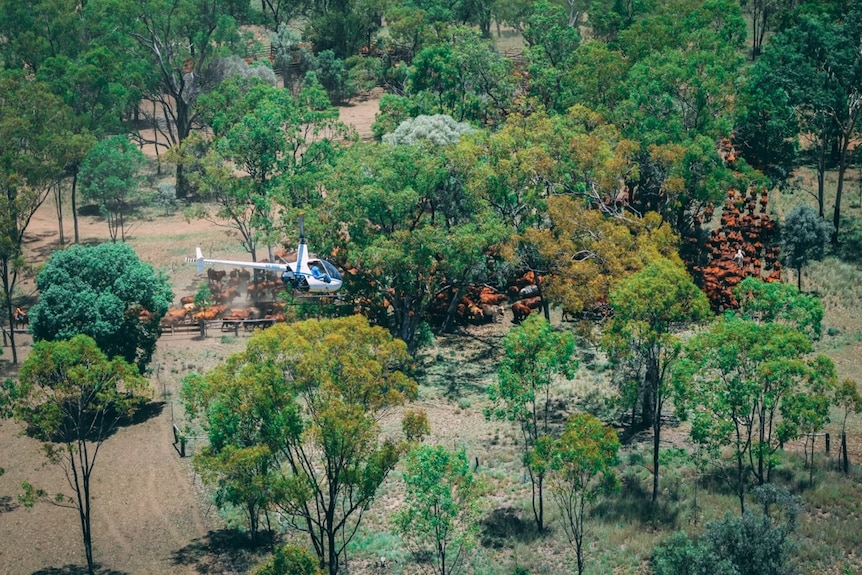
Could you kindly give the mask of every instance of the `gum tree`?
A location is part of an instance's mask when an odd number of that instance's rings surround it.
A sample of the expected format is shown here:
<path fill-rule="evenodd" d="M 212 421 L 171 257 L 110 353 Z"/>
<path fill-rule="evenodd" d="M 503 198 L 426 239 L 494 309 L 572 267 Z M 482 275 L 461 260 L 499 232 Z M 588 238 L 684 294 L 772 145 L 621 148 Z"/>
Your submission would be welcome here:
<path fill-rule="evenodd" d="M 386 329 L 370 326 L 361 315 L 344 318 L 277 325 L 252 337 L 245 351 L 230 358 L 227 364 L 206 375 L 189 378 L 184 384 L 183 397 L 189 410 L 197 417 L 211 440 L 205 456 L 197 461 L 208 479 L 223 488 L 237 488 L 235 502 L 244 505 L 253 513 L 266 509 L 278 509 L 289 526 L 307 534 L 320 564 L 332 575 L 338 573 L 343 555 L 383 482 L 411 441 L 416 440 L 422 417 L 409 412 L 404 415 L 404 440 L 381 432 L 380 417 L 416 395 L 416 383 L 404 373 L 410 362 L 404 343 L 391 337 Z"/>
<path fill-rule="evenodd" d="M 472 545 L 472 532 L 476 516 L 476 504 L 479 494 L 477 481 L 472 472 L 464 450 L 453 452 L 440 445 L 434 446 L 421 445 L 411 450 L 406 457 L 404 477 L 406 492 L 404 504 L 395 519 L 395 529 L 416 557 L 431 556 L 435 558 L 434 573 L 441 575 L 450 575 L 458 572 L 465 563 L 465 555 Z"/>
<path fill-rule="evenodd" d="M 733 455 L 733 468 L 726 476 L 736 492 L 744 513 L 746 486 L 751 476 L 761 485 L 768 482 L 777 463 L 776 456 L 781 443 L 799 436 L 810 424 L 813 418 L 798 411 L 807 408 L 835 378 L 832 361 L 822 356 L 808 358 L 812 348 L 809 338 L 789 325 L 773 322 L 762 323 L 729 316 L 716 320 L 708 331 L 698 334 L 686 343 L 684 358 L 676 365 L 674 383 L 678 397 L 678 414 L 692 417 L 691 438 L 717 456 L 722 448 L 730 448 Z"/>
<path fill-rule="evenodd" d="M 146 161 L 143 153 L 124 136 L 114 136 L 98 143 L 89 152 L 81 164 L 80 175 L 81 192 L 85 198 L 98 204 L 102 215 L 106 218 L 111 239 L 115 243 L 119 234 L 121 241 L 125 241 L 125 219 L 132 203 L 140 198 L 138 173 Z"/>
<path fill-rule="evenodd" d="M 568 420 L 562 436 L 554 442 L 551 466 L 551 492 L 561 511 L 561 522 L 569 542 L 575 549 L 579 575 L 584 573 L 584 539 L 586 532 L 585 522 L 591 507 L 602 492 L 615 484 L 614 469 L 620 444 L 616 431 L 589 414 L 573 414 Z"/>
<path fill-rule="evenodd" d="M 821 259 L 824 255 L 834 227 L 818 215 L 816 211 L 807 205 L 802 204 L 795 207 L 787 214 L 782 232 L 783 240 L 783 252 L 786 256 L 788 264 L 796 270 L 798 291 L 802 291 L 802 269 L 807 263 Z"/>
<path fill-rule="evenodd" d="M 621 281 L 610 293 L 610 303 L 615 313 L 604 335 L 603 344 L 616 363 L 632 371 L 638 383 L 643 423 L 653 428 L 653 502 L 657 501 L 659 489 L 659 454 L 662 410 L 669 391 L 668 384 L 670 373 L 682 350 L 682 342 L 676 332 L 708 317 L 709 303 L 705 295 L 693 282 L 683 267 L 665 259 L 658 259 L 643 270 Z"/>
<path fill-rule="evenodd" d="M 124 423 L 128 422 L 149 397 L 150 391 L 148 384 L 135 367 L 118 358 L 109 360 L 89 336 L 78 335 L 69 340 L 37 342 L 21 369 L 18 382 L 8 379 L 0 390 L 0 407 L 5 404 L 16 420 L 26 425 L 27 434 L 42 442 L 42 448 L 48 460 L 61 468 L 74 495 L 70 497 L 62 494 L 49 498 L 56 504 L 76 509 L 79 514 L 84 549 L 89 573 L 95 574 L 91 520 L 92 516 L 92 475 L 101 447 Z M 40 500 L 49 500 L 47 492 L 25 483 L 25 504 L 31 505 Z"/>
<path fill-rule="evenodd" d="M 530 476 L 532 495 L 532 508 L 538 531 L 544 531 L 544 481 L 548 470 L 551 443 L 554 431 L 551 424 L 552 386 L 555 376 L 573 377 L 576 363 L 573 357 L 575 347 L 574 338 L 570 333 L 557 331 L 539 314 L 531 314 L 522 324 L 509 332 L 503 342 L 505 353 L 498 372 L 498 382 L 489 387 L 488 392 L 493 405 L 486 412 L 486 417 L 510 421 L 516 424 L 520 431 L 523 462 Z"/>

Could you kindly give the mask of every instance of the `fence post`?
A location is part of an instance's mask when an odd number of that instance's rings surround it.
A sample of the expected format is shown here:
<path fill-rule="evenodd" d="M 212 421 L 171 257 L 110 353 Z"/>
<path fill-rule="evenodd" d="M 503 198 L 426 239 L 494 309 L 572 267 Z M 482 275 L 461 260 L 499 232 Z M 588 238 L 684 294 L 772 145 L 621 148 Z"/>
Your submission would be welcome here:
<path fill-rule="evenodd" d="M 830 454 L 831 441 L 830 440 L 830 433 L 826 432 L 828 433 L 825 433 L 825 451 L 827 455 Z"/>

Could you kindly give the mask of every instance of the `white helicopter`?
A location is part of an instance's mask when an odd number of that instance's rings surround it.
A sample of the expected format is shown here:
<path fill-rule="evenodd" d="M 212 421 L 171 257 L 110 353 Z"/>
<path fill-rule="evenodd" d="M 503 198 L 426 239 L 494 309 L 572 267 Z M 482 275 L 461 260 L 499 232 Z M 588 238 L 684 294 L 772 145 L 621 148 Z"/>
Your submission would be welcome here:
<path fill-rule="evenodd" d="M 194 260 L 197 264 L 198 273 L 203 273 L 205 264 L 235 266 L 270 271 L 280 272 L 282 281 L 288 288 L 299 292 L 320 295 L 330 294 L 339 290 L 342 285 L 342 278 L 336 267 L 330 262 L 320 259 L 308 259 L 303 224 L 303 216 L 299 216 L 299 229 L 300 235 L 296 261 L 287 263 L 247 262 L 239 261 L 210 259 L 204 258 L 200 247 L 196 248 L 196 256 Z"/>

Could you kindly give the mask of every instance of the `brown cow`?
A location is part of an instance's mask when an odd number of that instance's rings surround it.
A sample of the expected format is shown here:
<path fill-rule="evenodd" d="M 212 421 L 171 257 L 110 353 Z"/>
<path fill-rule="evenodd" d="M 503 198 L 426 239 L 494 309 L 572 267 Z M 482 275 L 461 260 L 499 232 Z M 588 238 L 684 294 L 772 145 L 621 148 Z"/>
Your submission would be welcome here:
<path fill-rule="evenodd" d="M 516 325 L 521 323 L 533 310 L 523 302 L 519 301 L 520 302 L 515 302 L 512 306 L 513 317 L 513 321 Z"/>
<path fill-rule="evenodd" d="M 521 302 L 532 310 L 534 310 L 541 306 L 542 298 L 538 296 L 534 297 L 528 298 L 521 300 Z"/>
<path fill-rule="evenodd" d="M 207 272 L 207 276 L 210 283 L 217 284 L 221 284 L 226 275 L 226 270 L 216 270 L 208 267 Z"/>

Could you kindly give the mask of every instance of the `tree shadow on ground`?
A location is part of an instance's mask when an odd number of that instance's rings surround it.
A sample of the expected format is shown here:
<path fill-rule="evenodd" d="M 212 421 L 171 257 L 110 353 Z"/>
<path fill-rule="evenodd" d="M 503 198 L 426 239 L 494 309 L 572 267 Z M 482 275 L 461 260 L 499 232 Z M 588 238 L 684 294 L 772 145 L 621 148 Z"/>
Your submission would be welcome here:
<path fill-rule="evenodd" d="M 85 438 L 89 441 L 104 441 L 111 437 L 121 428 L 139 424 L 160 415 L 165 405 L 164 401 L 142 401 L 131 417 L 114 412 L 100 413 L 98 418 L 92 416 L 88 421 L 85 417 L 81 420 L 94 422 L 111 421 L 116 417 L 116 424 L 107 428 L 98 424 L 85 426 L 89 429 L 89 435 Z M 63 436 L 61 432 L 50 439 L 58 443 L 74 442 L 76 438 Z M 39 438 L 40 430 L 34 427 L 28 427 L 25 433 L 29 436 Z M 46 407 L 50 407 L 49 403 L 37 408 L 41 410 Z"/>
<path fill-rule="evenodd" d="M 427 349 L 421 359 L 425 371 L 421 378 L 425 384 L 443 390 L 446 397 L 451 400 L 457 400 L 470 395 L 483 395 L 487 393 L 487 383 L 496 378 L 500 345 L 500 338 L 492 335 L 477 335 L 464 330 L 459 330 L 456 337 L 439 338 L 437 346 L 429 349 L 436 349 L 436 356 L 432 356 Z"/>
<path fill-rule="evenodd" d="M 139 407 L 130 418 L 121 419 L 117 427 L 123 427 L 141 424 L 150 419 L 158 417 L 162 412 L 166 404 L 164 401 L 148 401 L 148 402 Z"/>
<path fill-rule="evenodd" d="M 206 536 L 194 540 L 190 543 L 172 554 L 172 564 L 179 566 L 193 566 L 198 573 L 248 572 L 256 563 L 260 562 L 270 550 L 273 533 L 264 531 L 260 532 L 257 543 L 252 543 L 247 534 L 237 529 L 221 529 L 208 532 Z"/>
<path fill-rule="evenodd" d="M 834 254 L 844 262 L 856 264 L 862 263 L 862 225 L 856 217 L 845 217 L 841 218 L 841 228 L 839 232 L 839 244 L 832 246 Z"/>
<path fill-rule="evenodd" d="M 33 572 L 32 575 L 88 575 L 89 572 L 86 566 L 68 564 L 62 567 L 50 567 Z M 106 568 L 97 565 L 95 571 L 96 575 L 130 575 L 125 572 L 118 571 Z"/>
<path fill-rule="evenodd" d="M 675 526 L 678 522 L 680 511 L 678 504 L 660 499 L 656 502 L 652 502 L 652 492 L 645 489 L 640 478 L 633 476 L 625 476 L 621 478 L 622 486 L 618 495 L 604 499 L 592 510 L 592 516 L 602 519 L 607 522 L 636 523 L 644 525 L 666 525 Z"/>
<path fill-rule="evenodd" d="M 483 547 L 497 549 L 511 547 L 512 542 L 530 543 L 541 537 L 534 520 L 523 520 L 516 509 L 511 507 L 507 507 L 494 510 L 480 522 L 480 543 Z"/>

